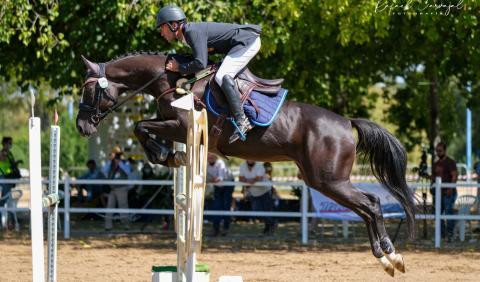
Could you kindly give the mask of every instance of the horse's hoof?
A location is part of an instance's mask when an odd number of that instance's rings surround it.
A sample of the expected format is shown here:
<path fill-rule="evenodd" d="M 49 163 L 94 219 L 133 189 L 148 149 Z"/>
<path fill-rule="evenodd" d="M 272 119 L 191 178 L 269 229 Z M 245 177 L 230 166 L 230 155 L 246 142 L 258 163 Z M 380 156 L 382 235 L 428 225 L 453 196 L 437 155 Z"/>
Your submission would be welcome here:
<path fill-rule="evenodd" d="M 403 258 L 403 256 L 394 252 L 385 255 L 390 262 L 395 268 L 403 273 L 405 273 L 405 266 Z"/>
<path fill-rule="evenodd" d="M 394 267 L 390 262 L 384 255 L 383 257 L 379 258 L 377 258 L 381 264 L 385 272 L 386 272 L 392 277 L 394 277 Z"/>
<path fill-rule="evenodd" d="M 181 151 L 176 151 L 174 155 L 174 162 L 176 166 L 185 166 L 187 163 L 187 157 L 186 153 Z"/>

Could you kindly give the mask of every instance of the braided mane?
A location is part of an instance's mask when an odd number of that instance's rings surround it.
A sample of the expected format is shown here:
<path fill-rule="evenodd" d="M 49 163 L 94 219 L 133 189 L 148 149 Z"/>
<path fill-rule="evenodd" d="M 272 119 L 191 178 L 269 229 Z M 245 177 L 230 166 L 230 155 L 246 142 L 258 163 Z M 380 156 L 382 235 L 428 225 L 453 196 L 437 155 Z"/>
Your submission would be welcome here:
<path fill-rule="evenodd" d="M 128 57 L 134 56 L 147 55 L 158 55 L 167 56 L 168 54 L 168 52 L 160 51 L 147 51 L 139 50 L 141 51 L 137 51 L 129 52 L 125 54 L 119 55 L 115 57 L 107 62 L 105 63 L 112 63 Z"/>

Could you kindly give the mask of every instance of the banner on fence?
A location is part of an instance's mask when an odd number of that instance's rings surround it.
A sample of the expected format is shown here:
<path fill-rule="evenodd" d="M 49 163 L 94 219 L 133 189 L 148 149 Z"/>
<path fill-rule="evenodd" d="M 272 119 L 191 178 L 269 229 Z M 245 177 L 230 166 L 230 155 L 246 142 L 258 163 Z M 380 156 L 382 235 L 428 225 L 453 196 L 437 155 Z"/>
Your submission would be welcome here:
<path fill-rule="evenodd" d="M 359 221 L 363 219 L 349 209 L 337 203 L 331 199 L 325 196 L 321 193 L 311 188 L 309 188 L 314 210 L 316 217 L 321 218 L 337 220 Z M 402 208 L 399 202 L 379 183 L 354 183 L 355 187 L 365 192 L 375 195 L 379 197 L 384 218 L 404 218 L 405 216 Z"/>

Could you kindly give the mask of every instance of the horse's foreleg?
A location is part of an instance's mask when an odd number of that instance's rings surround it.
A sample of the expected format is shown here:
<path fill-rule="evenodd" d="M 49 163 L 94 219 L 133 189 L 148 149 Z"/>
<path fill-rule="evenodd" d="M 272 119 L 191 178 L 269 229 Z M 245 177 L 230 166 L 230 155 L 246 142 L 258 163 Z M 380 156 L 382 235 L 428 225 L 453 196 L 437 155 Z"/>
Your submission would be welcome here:
<path fill-rule="evenodd" d="M 134 131 L 137 138 L 142 146 L 149 161 L 153 163 L 160 164 L 170 167 L 177 167 L 182 164 L 183 164 L 186 158 L 183 152 L 172 153 L 171 148 L 159 143 L 149 135 L 157 135 L 170 140 L 176 140 L 181 136 L 177 136 L 180 131 L 180 123 L 176 120 L 166 120 L 152 119 L 150 120 L 143 120 L 137 123 Z"/>

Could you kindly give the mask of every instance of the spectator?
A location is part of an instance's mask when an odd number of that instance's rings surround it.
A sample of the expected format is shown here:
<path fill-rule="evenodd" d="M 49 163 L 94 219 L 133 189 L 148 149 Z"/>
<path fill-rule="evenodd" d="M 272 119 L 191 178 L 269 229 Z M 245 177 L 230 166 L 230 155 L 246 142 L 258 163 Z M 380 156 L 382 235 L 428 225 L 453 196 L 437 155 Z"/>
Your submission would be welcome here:
<path fill-rule="evenodd" d="M 103 185 L 93 184 L 88 184 L 78 187 L 78 195 L 79 201 L 83 201 L 83 187 L 85 187 L 87 194 L 87 201 L 92 202 L 101 201 L 103 190 Z M 92 180 L 100 180 L 106 178 L 102 171 L 98 169 L 95 160 L 91 159 L 86 162 L 87 170 L 85 174 L 79 177 L 79 179 Z"/>
<path fill-rule="evenodd" d="M 276 188 L 272 185 L 271 187 L 272 203 L 272 211 L 278 211 L 280 203 L 280 196 Z M 273 182 L 273 168 L 272 163 L 268 162 L 264 162 L 265 175 L 265 179 L 263 179 L 267 182 Z M 270 233 L 273 234 L 278 224 L 277 219 L 273 218 L 272 219 L 273 225 L 272 225 Z"/>
<path fill-rule="evenodd" d="M 435 149 L 438 160 L 433 164 L 432 173 L 432 183 L 435 182 L 435 177 L 441 177 L 442 183 L 456 183 L 458 174 L 456 164 L 454 160 L 447 156 L 446 151 L 446 144 L 442 142 L 437 144 Z M 457 192 L 456 188 L 443 188 L 441 194 L 441 213 L 445 213 L 445 215 L 452 215 L 453 213 L 454 206 L 457 196 Z M 447 225 L 445 231 L 445 225 L 443 221 L 441 227 L 442 236 L 447 238 L 447 241 L 451 241 L 455 225 L 455 220 L 447 220 Z M 431 189 L 432 197 L 435 204 L 435 191 Z"/>
<path fill-rule="evenodd" d="M 120 152 L 115 153 L 114 157 L 111 161 L 106 164 L 105 169 L 106 174 L 108 179 L 123 180 L 128 179 L 131 173 L 131 169 L 129 164 L 122 159 L 123 154 Z M 128 209 L 128 190 L 131 188 L 130 185 L 110 185 L 110 192 L 108 195 L 107 208 L 112 209 L 118 205 L 118 208 L 124 209 Z M 106 231 L 110 231 L 113 227 L 112 220 L 113 213 L 107 213 L 105 217 L 105 227 Z M 124 229 L 127 230 L 129 229 L 128 219 L 128 215 L 124 213 L 121 213 L 120 216 Z"/>
<path fill-rule="evenodd" d="M 142 180 L 142 175 L 140 169 L 139 171 L 138 161 L 134 160 L 133 158 L 129 158 L 128 161 L 129 164 L 131 169 L 131 173 L 129 174 L 128 179 L 135 181 L 138 180 Z M 130 189 L 134 188 L 137 185 L 130 185 Z"/>
<path fill-rule="evenodd" d="M 477 176 L 477 183 L 480 184 L 480 160 L 475 163 L 474 168 L 475 172 Z M 477 214 L 480 214 L 480 194 L 478 191 L 477 193 L 477 197 L 476 206 Z M 480 233 L 480 227 L 476 227 L 473 231 L 473 232 L 478 233 Z M 479 156 L 478 152 L 477 155 L 478 156 Z M 480 225 L 480 222 L 479 223 Z"/>
<path fill-rule="evenodd" d="M 133 208 L 137 208 L 141 206 L 139 202 L 138 203 L 137 190 L 138 192 L 141 186 L 137 184 L 130 184 L 127 189 L 128 193 L 129 207 Z M 139 168 L 139 162 L 130 157 L 128 160 L 127 160 L 129 164 L 131 169 L 131 173 L 128 175 L 128 179 L 132 181 L 135 181 L 142 180 L 142 174 L 140 169 Z"/>
<path fill-rule="evenodd" d="M 206 181 L 211 184 L 220 182 L 225 181 L 234 181 L 233 176 L 227 167 L 222 159 L 219 159 L 217 155 L 210 153 L 208 155 L 207 176 Z M 235 187 L 231 185 L 227 186 L 222 186 L 214 185 L 214 198 L 213 209 L 217 211 L 227 211 L 231 210 L 232 202 L 232 195 Z M 228 233 L 231 221 L 231 216 L 213 216 L 213 236 L 217 236 L 220 234 L 225 237 Z M 220 232 L 220 224 L 223 219 L 223 230 L 224 231 Z"/>
<path fill-rule="evenodd" d="M 259 181 L 265 180 L 265 170 L 263 164 L 261 163 L 250 160 L 248 160 L 240 165 L 240 181 L 251 185 L 246 189 L 246 196 L 251 203 L 252 209 L 254 211 L 272 211 L 272 195 L 271 186 L 258 186 L 252 185 Z M 265 224 L 263 234 L 267 235 L 271 235 L 273 231 L 273 221 L 271 217 L 262 217 Z"/>
<path fill-rule="evenodd" d="M 172 209 L 173 209 L 173 188 L 169 185 L 165 185 L 157 186 L 147 185 L 145 186 L 141 186 L 136 189 L 136 196 L 137 200 L 136 204 L 136 208 Z M 156 174 L 151 164 L 147 162 L 143 165 L 141 174 L 143 180 L 172 180 L 172 171 L 167 169 L 160 173 Z M 172 216 L 168 215 L 159 215 L 145 214 L 140 216 L 140 220 L 144 222 L 141 228 L 142 231 L 157 217 L 161 218 L 162 230 L 168 230 L 170 226 Z"/>
<path fill-rule="evenodd" d="M 18 164 L 22 161 L 15 161 L 12 152 L 10 151 L 13 143 L 12 137 L 3 137 L 2 142 L 2 149 L 0 152 L 0 178 L 5 178 L 10 179 L 21 178 L 20 172 L 18 168 Z M 10 193 L 12 188 L 15 187 L 15 184 L 1 184 L 1 197 L 5 197 L 6 195 Z M 0 206 L 3 206 L 5 200 L 0 201 Z"/>

